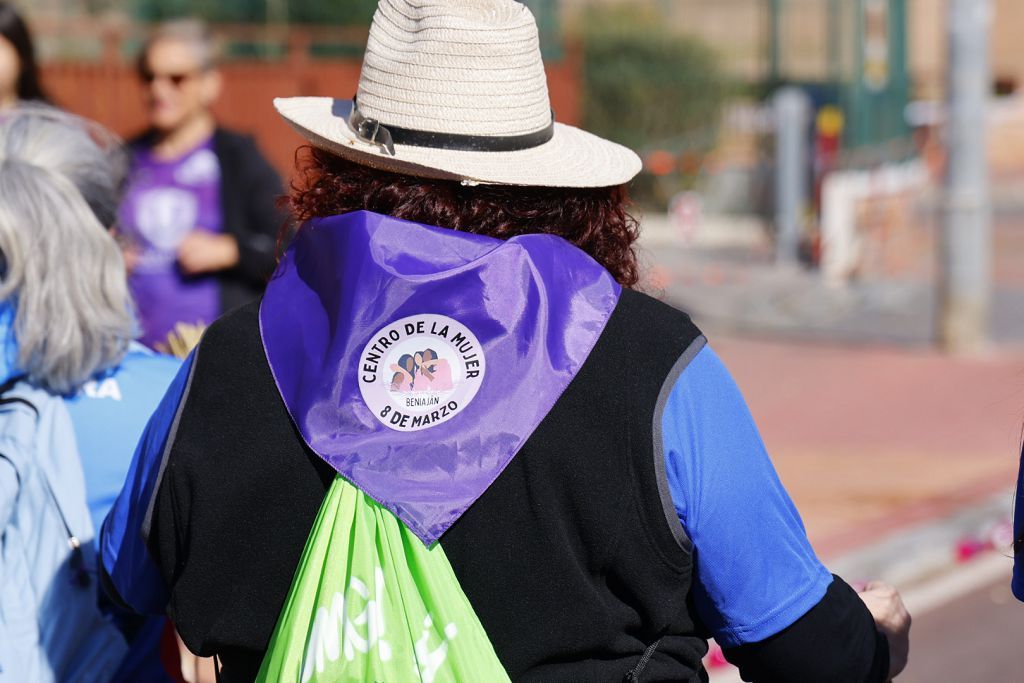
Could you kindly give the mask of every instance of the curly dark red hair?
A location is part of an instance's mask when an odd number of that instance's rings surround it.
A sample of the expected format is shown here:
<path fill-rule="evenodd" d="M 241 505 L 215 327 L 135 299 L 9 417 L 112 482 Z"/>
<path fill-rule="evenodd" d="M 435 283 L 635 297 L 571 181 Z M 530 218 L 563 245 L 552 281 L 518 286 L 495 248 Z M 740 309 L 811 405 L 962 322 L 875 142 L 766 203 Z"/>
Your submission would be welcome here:
<path fill-rule="evenodd" d="M 566 188 L 483 185 L 468 186 L 458 181 L 415 177 L 367 167 L 317 148 L 303 146 L 296 154 L 298 172 L 285 203 L 300 225 L 311 218 L 331 216 L 358 210 L 367 210 L 406 220 L 504 239 L 526 234 L 550 234 L 564 238 L 588 254 L 609 271 L 622 286 L 633 287 L 639 279 L 637 257 L 633 246 L 638 236 L 638 222 L 628 211 L 630 204 L 625 186 L 594 188 Z"/>

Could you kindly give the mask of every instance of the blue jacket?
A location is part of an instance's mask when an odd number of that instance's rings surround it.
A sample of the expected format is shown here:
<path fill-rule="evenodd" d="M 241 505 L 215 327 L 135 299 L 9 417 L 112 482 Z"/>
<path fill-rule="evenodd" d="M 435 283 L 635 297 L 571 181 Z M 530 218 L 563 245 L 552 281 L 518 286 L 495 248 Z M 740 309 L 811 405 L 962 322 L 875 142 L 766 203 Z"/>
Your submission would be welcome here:
<path fill-rule="evenodd" d="M 76 440 L 80 466 L 75 468 L 81 478 L 89 514 L 90 533 L 81 541 L 89 541 L 88 556 L 92 558 L 101 524 L 123 484 L 137 443 L 150 417 L 180 366 L 178 359 L 154 353 L 142 345 L 133 343 L 122 362 L 115 368 L 98 375 L 84 386 L 77 395 L 63 398 Z M 148 620 L 139 630 L 115 680 L 162 683 L 170 681 L 158 659 L 159 642 L 164 620 L 159 617 Z M 17 373 L 17 346 L 12 330 L 14 311 L 10 304 L 0 304 L 0 383 Z M 37 492 L 23 495 L 35 498 Z M 5 580 L 4 585 L 14 585 Z"/>

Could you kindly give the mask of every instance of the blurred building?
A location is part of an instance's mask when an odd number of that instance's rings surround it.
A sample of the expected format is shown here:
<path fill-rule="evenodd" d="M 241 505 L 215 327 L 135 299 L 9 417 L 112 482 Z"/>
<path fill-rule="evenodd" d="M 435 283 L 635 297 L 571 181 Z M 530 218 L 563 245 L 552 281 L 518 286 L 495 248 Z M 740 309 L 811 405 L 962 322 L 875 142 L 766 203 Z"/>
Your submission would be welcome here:
<path fill-rule="evenodd" d="M 623 4 L 664 13 L 667 21 L 683 34 L 699 36 L 718 47 L 733 72 L 752 79 L 769 77 L 771 67 L 769 55 L 772 13 L 780 13 L 786 47 L 783 67 L 796 79 L 820 78 L 828 74 L 830 54 L 848 52 L 850 42 L 857 32 L 855 12 L 871 4 L 871 0 L 671 0 L 560 0 L 564 16 L 573 17 L 589 7 Z M 915 97 L 940 98 L 944 91 L 946 29 L 945 0 L 885 0 L 891 11 L 906 12 L 907 46 L 912 93 Z M 1024 3 L 1019 0 L 990 0 L 993 13 L 992 36 L 992 62 L 994 75 L 1000 83 L 1024 84 L 1024 50 L 1019 37 L 1024 21 Z M 830 12 L 840 15 L 837 41 L 830 38 Z"/>

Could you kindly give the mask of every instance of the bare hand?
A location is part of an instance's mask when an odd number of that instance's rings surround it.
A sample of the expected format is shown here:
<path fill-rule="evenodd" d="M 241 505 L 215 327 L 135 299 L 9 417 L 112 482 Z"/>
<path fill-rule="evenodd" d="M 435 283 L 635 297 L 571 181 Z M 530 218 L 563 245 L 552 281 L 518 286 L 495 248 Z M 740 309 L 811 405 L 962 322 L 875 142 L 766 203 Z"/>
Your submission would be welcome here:
<path fill-rule="evenodd" d="M 237 265 L 239 260 L 239 251 L 236 239 L 230 235 L 209 233 L 201 230 L 195 230 L 185 237 L 178 249 L 177 258 L 179 266 L 185 275 L 196 275 L 220 271 L 231 268 Z"/>
<path fill-rule="evenodd" d="M 215 661 L 213 657 L 200 657 L 192 653 L 184 644 L 179 634 L 175 633 L 178 646 L 182 678 L 188 683 L 215 683 L 216 679 Z"/>
<path fill-rule="evenodd" d="M 137 248 L 131 246 L 127 246 L 122 248 L 123 257 L 127 274 L 131 275 L 138 264 L 140 258 L 140 254 Z"/>
<path fill-rule="evenodd" d="M 890 653 L 890 679 L 899 674 L 906 666 L 909 654 L 909 634 L 912 618 L 906 609 L 898 592 L 891 585 L 878 581 L 871 581 L 859 595 L 873 617 L 877 627 L 887 637 Z"/>
<path fill-rule="evenodd" d="M 140 252 L 134 241 L 128 236 L 115 227 L 108 229 L 108 233 L 112 236 L 119 247 L 122 253 L 127 275 L 132 274 L 140 259 Z"/>

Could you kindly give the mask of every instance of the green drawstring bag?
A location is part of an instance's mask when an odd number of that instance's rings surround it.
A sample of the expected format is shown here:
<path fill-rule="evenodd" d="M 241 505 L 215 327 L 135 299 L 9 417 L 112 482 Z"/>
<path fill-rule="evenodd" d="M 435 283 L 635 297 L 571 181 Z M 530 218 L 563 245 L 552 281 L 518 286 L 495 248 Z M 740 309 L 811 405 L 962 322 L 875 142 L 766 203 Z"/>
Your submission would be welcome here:
<path fill-rule="evenodd" d="M 257 679 L 261 683 L 324 681 L 360 683 L 400 683 L 420 681 L 424 683 L 499 682 L 509 680 L 439 544 L 429 549 L 397 518 L 339 475 L 329 489 L 308 539 Z"/>

